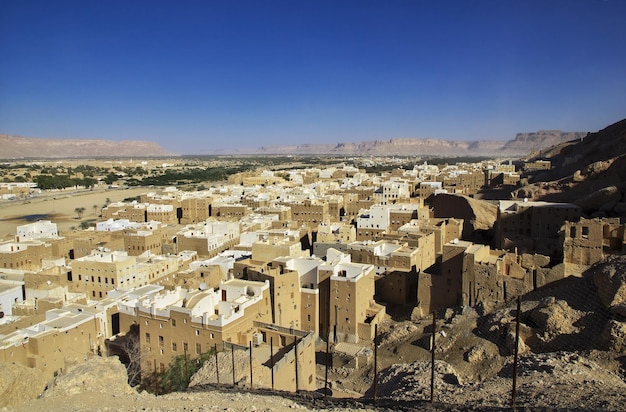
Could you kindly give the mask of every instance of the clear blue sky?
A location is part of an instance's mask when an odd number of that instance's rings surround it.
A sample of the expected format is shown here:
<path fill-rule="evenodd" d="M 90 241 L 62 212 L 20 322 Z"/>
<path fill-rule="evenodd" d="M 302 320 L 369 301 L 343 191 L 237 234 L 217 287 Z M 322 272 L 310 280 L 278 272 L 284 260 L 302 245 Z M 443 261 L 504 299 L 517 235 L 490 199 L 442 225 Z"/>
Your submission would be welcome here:
<path fill-rule="evenodd" d="M 203 153 L 216 149 L 299 143 L 327 143 L 408 137 L 460 139 L 512 139 L 517 132 L 550 129 L 593 132 L 626 117 L 626 0 L 510 0 L 408 1 L 236 0 L 162 1 L 156 0 L 61 1 L 0 0 L 0 133 L 34 137 L 125 139 L 151 140 L 178 154 Z"/>

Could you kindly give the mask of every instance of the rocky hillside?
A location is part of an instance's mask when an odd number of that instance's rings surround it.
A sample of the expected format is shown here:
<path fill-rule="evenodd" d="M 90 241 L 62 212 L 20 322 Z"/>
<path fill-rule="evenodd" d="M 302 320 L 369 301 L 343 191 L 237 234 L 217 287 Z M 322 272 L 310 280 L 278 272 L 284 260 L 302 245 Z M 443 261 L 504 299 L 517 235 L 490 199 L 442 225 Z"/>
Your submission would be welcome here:
<path fill-rule="evenodd" d="M 0 135 L 0 158 L 8 160 L 15 159 L 61 158 L 83 158 L 106 157 L 134 157 L 165 156 L 172 155 L 156 143 L 147 141 L 134 141 L 130 140 L 116 141 L 93 139 L 54 139 L 34 138 L 4 135 Z"/>
<path fill-rule="evenodd" d="M 518 133 L 514 139 L 506 143 L 503 147 L 503 151 L 523 151 L 526 153 L 537 152 L 543 149 L 563 143 L 578 140 L 588 135 L 588 132 L 564 132 L 556 130 L 543 130 L 535 132 Z"/>
<path fill-rule="evenodd" d="M 525 197 L 537 200 L 572 202 L 580 205 L 585 213 L 597 216 L 617 216 L 626 217 L 626 146 L 626 118 L 596 133 L 592 133 L 581 139 L 560 144 L 544 150 L 541 154 L 540 158 L 552 161 L 552 170 L 536 172 L 528 176 L 529 184 L 514 192 L 514 196 L 521 198 Z"/>

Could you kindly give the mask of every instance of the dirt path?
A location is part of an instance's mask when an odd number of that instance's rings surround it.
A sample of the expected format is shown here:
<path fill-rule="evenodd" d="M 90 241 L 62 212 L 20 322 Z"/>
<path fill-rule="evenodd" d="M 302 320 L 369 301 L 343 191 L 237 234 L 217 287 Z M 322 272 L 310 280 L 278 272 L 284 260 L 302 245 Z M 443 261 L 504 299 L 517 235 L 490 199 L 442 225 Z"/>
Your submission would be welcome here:
<path fill-rule="evenodd" d="M 86 208 L 82 217 L 83 221 L 96 219 L 107 199 L 112 202 L 123 200 L 127 198 L 137 196 L 150 190 L 146 188 L 132 188 L 128 189 L 100 189 L 92 191 L 63 190 L 52 192 L 45 192 L 40 196 L 25 200 L 5 201 L 0 203 L 0 239 L 6 240 L 14 237 L 17 226 L 41 220 L 50 220 L 57 224 L 59 232 L 68 231 L 73 227 L 78 227 L 81 221 L 77 217 L 75 209 L 81 207 Z"/>

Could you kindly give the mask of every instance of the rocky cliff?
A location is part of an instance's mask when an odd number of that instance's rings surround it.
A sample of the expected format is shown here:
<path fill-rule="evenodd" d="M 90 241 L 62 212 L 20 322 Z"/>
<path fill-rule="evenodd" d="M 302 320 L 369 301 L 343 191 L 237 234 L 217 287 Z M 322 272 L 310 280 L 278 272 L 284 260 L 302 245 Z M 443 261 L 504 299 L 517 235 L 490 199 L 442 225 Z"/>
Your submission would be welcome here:
<path fill-rule="evenodd" d="M 378 156 L 408 156 L 424 155 L 457 157 L 461 156 L 527 156 L 534 150 L 543 149 L 553 144 L 554 139 L 550 139 L 538 132 L 537 136 L 545 137 L 521 138 L 512 141 L 496 140 L 480 140 L 470 141 L 424 138 L 397 138 L 385 140 L 381 140 L 354 142 L 345 142 L 329 144 L 311 144 L 268 146 L 264 146 L 257 148 L 241 148 L 230 151 L 223 151 L 224 154 L 246 154 L 261 155 L 265 154 L 296 155 L 355 155 Z M 586 135 L 586 133 L 555 132 L 550 132 L 550 136 Z M 536 135 L 530 133 L 526 135 Z"/>
<path fill-rule="evenodd" d="M 502 149 L 505 151 L 523 151 L 527 153 L 535 151 L 539 151 L 546 148 L 566 142 L 580 140 L 589 134 L 586 132 L 564 132 L 557 130 L 539 130 L 541 131 L 534 132 L 518 133 L 513 140 L 506 142 Z"/>
<path fill-rule="evenodd" d="M 118 141 L 91 139 L 56 139 L 34 138 L 4 135 L 0 135 L 0 158 L 5 159 L 44 158 L 82 158 L 105 157 L 135 157 L 166 156 L 171 154 L 155 142 L 130 140 Z"/>
<path fill-rule="evenodd" d="M 590 133 L 583 138 L 559 144 L 543 150 L 537 157 L 551 161 L 552 170 L 529 173 L 529 184 L 514 192 L 514 197 L 548 201 L 573 202 L 582 207 L 585 213 L 596 216 L 617 216 L 626 217 L 626 158 L 626 118 L 595 133 Z"/>

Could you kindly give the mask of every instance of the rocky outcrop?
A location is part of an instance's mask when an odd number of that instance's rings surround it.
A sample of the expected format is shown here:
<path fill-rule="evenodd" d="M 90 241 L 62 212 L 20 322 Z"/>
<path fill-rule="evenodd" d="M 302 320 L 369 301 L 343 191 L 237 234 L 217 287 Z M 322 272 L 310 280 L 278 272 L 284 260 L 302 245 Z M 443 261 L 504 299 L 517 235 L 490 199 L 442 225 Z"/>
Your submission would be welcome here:
<path fill-rule="evenodd" d="M 38 370 L 18 364 L 6 362 L 0 363 L 0 408 L 14 406 L 38 398 L 46 387 L 47 381 Z"/>
<path fill-rule="evenodd" d="M 540 338 L 545 341 L 549 341 L 561 335 L 577 333 L 580 330 L 575 325 L 577 321 L 581 318 L 581 313 L 571 308 L 565 300 L 558 300 L 553 297 L 542 300 L 540 305 L 529 313 L 529 317 L 534 326 L 539 330 Z"/>
<path fill-rule="evenodd" d="M 135 390 L 127 384 L 128 376 L 125 366 L 121 363 L 117 357 L 94 357 L 84 362 L 68 367 L 64 373 L 55 378 L 48 390 L 44 392 L 43 397 L 68 397 L 77 394 L 86 392 L 126 394 L 136 394 Z"/>
<path fill-rule="evenodd" d="M 606 342 L 606 349 L 619 353 L 626 353 L 626 323 L 614 320 L 610 320 L 607 324 L 602 336 L 604 341 Z"/>
<path fill-rule="evenodd" d="M 106 157 L 144 157 L 173 155 L 155 142 L 127 140 L 117 141 L 94 139 L 52 139 L 23 137 L 4 135 L 0 135 L 0 158 L 5 159 L 21 159 L 32 158 L 36 159 L 47 158 L 83 158 Z"/>
<path fill-rule="evenodd" d="M 448 218 L 452 217 L 464 220 L 462 238 L 464 239 L 484 243 L 484 240 L 490 238 L 497 215 L 497 206 L 489 202 L 468 197 L 463 195 L 451 194 L 440 194 L 431 197 L 429 201 L 434 209 L 435 218 Z"/>
<path fill-rule="evenodd" d="M 594 283 L 597 288 L 599 297 L 604 306 L 610 310 L 621 311 L 622 305 L 626 304 L 626 256 L 610 256 L 590 269 L 592 273 L 592 278 Z"/>

